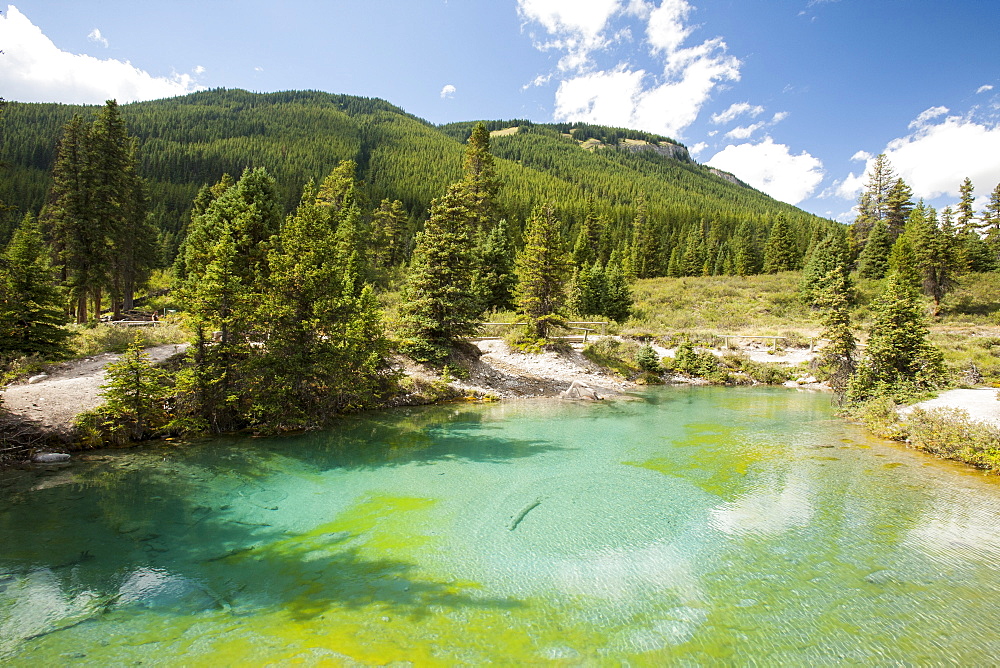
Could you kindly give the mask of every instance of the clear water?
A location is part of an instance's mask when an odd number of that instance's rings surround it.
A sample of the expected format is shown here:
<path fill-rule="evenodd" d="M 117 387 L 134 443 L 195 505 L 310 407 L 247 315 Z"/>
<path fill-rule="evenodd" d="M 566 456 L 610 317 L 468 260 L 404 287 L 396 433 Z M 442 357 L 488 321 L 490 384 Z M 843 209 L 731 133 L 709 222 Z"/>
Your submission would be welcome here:
<path fill-rule="evenodd" d="M 994 663 L 1000 655 L 1000 488 L 995 479 L 867 438 L 859 429 L 832 417 L 827 396 L 771 389 L 664 388 L 631 401 L 585 404 L 551 401 L 404 410 L 351 418 L 335 431 L 283 439 L 229 438 L 199 445 L 106 453 L 50 472 L 8 471 L 0 488 L 0 663 L 12 665 L 346 665 L 411 661 L 417 664 L 554 663 L 568 665 L 740 664 L 791 665 Z"/>

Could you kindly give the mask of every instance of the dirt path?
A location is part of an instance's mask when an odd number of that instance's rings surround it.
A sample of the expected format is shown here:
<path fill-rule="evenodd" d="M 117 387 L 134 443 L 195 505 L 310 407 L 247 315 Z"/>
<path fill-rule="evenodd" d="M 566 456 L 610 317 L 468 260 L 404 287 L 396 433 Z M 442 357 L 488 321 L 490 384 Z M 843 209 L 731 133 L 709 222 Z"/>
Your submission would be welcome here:
<path fill-rule="evenodd" d="M 4 407 L 16 415 L 24 416 L 47 430 L 65 432 L 70 429 L 75 416 L 85 411 L 95 408 L 101 403 L 100 386 L 104 382 L 106 366 L 121 357 L 113 352 L 63 363 L 50 368 L 47 377 L 32 383 L 24 383 L 8 387 L 3 393 Z M 161 362 L 184 350 L 188 344 L 168 344 L 145 349 L 149 359 L 154 362 Z"/>

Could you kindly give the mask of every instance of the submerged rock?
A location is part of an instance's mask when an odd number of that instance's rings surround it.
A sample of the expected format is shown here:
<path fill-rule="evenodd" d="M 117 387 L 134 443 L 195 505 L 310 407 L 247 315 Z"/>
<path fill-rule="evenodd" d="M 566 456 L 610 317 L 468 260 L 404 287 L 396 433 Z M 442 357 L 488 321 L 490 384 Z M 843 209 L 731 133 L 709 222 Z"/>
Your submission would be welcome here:
<path fill-rule="evenodd" d="M 58 463 L 70 461 L 70 455 L 66 453 L 43 452 L 35 454 L 32 458 L 32 462 L 39 463 Z"/>

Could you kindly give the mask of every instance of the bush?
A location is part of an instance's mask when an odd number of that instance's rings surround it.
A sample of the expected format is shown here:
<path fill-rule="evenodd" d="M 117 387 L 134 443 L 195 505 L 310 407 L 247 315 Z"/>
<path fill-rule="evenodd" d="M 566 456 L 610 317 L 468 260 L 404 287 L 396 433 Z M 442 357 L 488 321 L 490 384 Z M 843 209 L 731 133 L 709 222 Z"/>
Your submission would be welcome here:
<path fill-rule="evenodd" d="M 938 408 L 927 410 L 916 408 L 907 416 L 906 424 L 910 444 L 914 447 L 945 458 L 963 461 L 977 467 L 1000 472 L 1000 428 L 971 420 L 966 411 L 960 409 Z"/>
<path fill-rule="evenodd" d="M 582 353 L 586 358 L 599 365 L 611 369 L 625 377 L 631 377 L 640 371 L 639 363 L 636 358 L 641 348 L 637 342 L 630 340 L 621 340 L 609 338 L 603 338 L 585 347 Z"/>

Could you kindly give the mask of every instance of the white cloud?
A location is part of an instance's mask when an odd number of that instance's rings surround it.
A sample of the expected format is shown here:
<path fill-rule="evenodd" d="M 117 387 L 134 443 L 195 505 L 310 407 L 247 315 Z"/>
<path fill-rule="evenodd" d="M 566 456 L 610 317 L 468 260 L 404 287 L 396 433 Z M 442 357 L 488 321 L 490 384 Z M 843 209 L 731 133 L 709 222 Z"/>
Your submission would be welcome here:
<path fill-rule="evenodd" d="M 766 125 L 763 121 L 747 126 L 738 126 L 727 132 L 724 136 L 736 139 L 748 139 L 752 134 Z"/>
<path fill-rule="evenodd" d="M 659 6 L 639 0 L 621 1 L 599 0 L 583 3 L 572 0 L 518 0 L 519 12 L 525 19 L 539 23 L 554 40 L 536 45 L 539 49 L 557 49 L 567 52 L 558 64 L 560 84 L 555 95 L 554 119 L 639 128 L 676 137 L 695 120 L 713 91 L 722 82 L 739 80 L 740 61 L 726 53 L 726 43 L 718 36 L 691 47 L 682 46 L 692 31 L 685 22 L 692 8 L 686 0 L 664 0 Z M 646 21 L 645 44 L 652 56 L 662 64 L 662 73 L 634 67 L 624 62 L 605 68 L 596 67 L 595 56 L 611 44 L 605 33 L 612 18 L 624 13 Z"/>
<path fill-rule="evenodd" d="M 444 99 L 453 97 L 457 89 L 454 85 L 448 84 L 441 89 L 440 94 L 440 98 Z"/>
<path fill-rule="evenodd" d="M 787 145 L 774 143 L 770 137 L 765 137 L 761 142 L 754 144 L 729 145 L 706 162 L 710 166 L 733 173 L 743 181 L 777 199 L 792 204 L 797 204 L 811 195 L 823 179 L 824 173 L 821 161 L 805 151 L 797 155 L 792 154 Z"/>
<path fill-rule="evenodd" d="M 57 102 L 73 104 L 100 104 L 109 99 L 115 99 L 120 103 L 176 96 L 202 89 L 189 75 L 173 75 L 169 77 L 157 77 L 135 67 L 129 63 L 111 59 L 104 60 L 81 54 L 72 54 L 61 50 L 20 12 L 13 6 L 9 6 L 5 16 L 0 17 L 0 43 L 4 50 L 4 67 L 0 69 L 0 90 L 7 99 L 28 102 Z"/>
<path fill-rule="evenodd" d="M 525 20 L 537 22 L 556 39 L 536 45 L 541 49 L 567 50 L 567 55 L 560 60 L 559 69 L 566 71 L 585 67 L 589 62 L 591 52 L 605 47 L 609 41 L 602 35 L 611 17 L 623 10 L 619 0 L 590 0 L 583 2 L 576 0 L 517 0 L 518 12 Z"/>
<path fill-rule="evenodd" d="M 98 28 L 94 28 L 87 36 L 89 40 L 100 44 L 106 48 L 109 46 L 108 40 L 103 36 Z"/>
<path fill-rule="evenodd" d="M 264 72 L 264 68 L 261 66 L 255 66 L 254 69 L 255 72 L 260 73 Z"/>
<path fill-rule="evenodd" d="M 652 52 L 656 53 L 665 52 L 669 54 L 678 51 L 693 29 L 684 23 L 692 9 L 685 0 L 662 0 L 661 5 L 651 10 L 648 17 L 647 36 Z"/>
<path fill-rule="evenodd" d="M 689 147 L 689 154 L 696 157 L 708 147 L 708 144 L 705 142 L 699 142 Z"/>
<path fill-rule="evenodd" d="M 908 127 L 913 128 L 920 127 L 924 125 L 931 119 L 947 114 L 949 111 L 948 107 L 940 106 L 932 107 L 922 112 L 910 123 Z"/>
<path fill-rule="evenodd" d="M 858 150 L 851 158 L 852 161 L 867 161 L 873 158 L 872 154 L 863 150 Z"/>
<path fill-rule="evenodd" d="M 789 116 L 790 112 L 784 111 L 776 112 L 772 117 L 770 124 L 773 125 L 781 122 Z"/>
<path fill-rule="evenodd" d="M 200 65 L 198 65 L 193 70 L 196 75 L 200 75 L 204 73 L 206 70 L 206 68 Z"/>
<path fill-rule="evenodd" d="M 979 87 L 976 91 L 977 95 L 978 94 L 992 90 L 993 90 L 994 86 L 987 84 Z"/>
<path fill-rule="evenodd" d="M 719 113 L 713 114 L 710 118 L 711 123 L 716 124 L 723 124 L 731 122 L 741 115 L 746 114 L 755 117 L 764 111 L 764 107 L 759 105 L 751 105 L 747 102 L 734 103 L 724 111 Z"/>
<path fill-rule="evenodd" d="M 888 143 L 885 152 L 894 169 L 914 191 L 915 196 L 929 199 L 946 194 L 957 196 L 960 183 L 968 176 L 980 190 L 992 189 L 1000 180 L 1000 162 L 996 157 L 1000 152 L 1000 126 L 979 123 L 967 118 L 949 116 L 934 125 L 923 121 L 913 134 L 895 139 Z"/>

